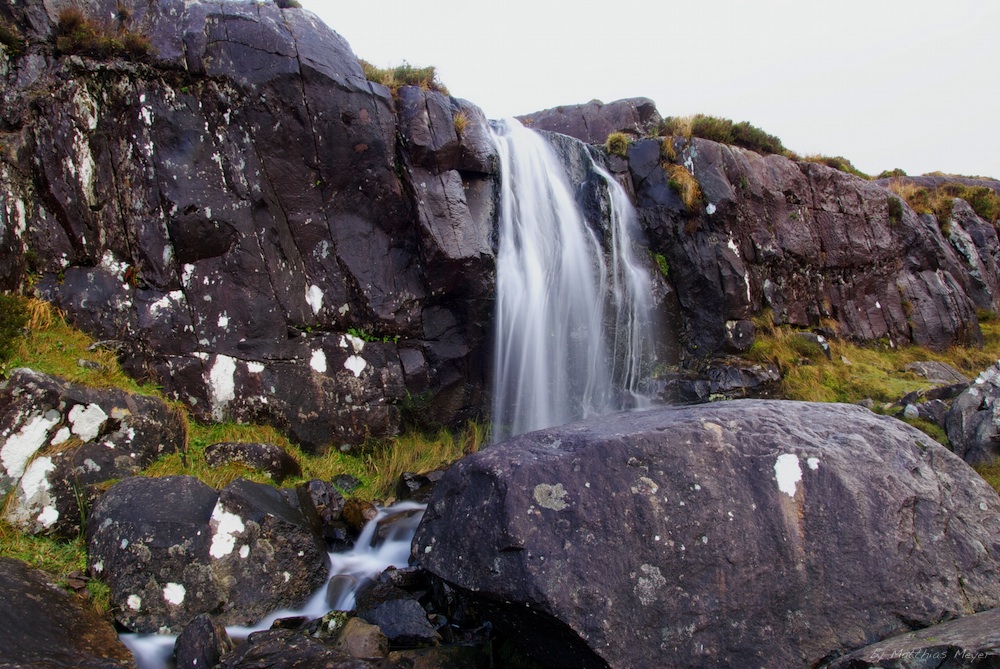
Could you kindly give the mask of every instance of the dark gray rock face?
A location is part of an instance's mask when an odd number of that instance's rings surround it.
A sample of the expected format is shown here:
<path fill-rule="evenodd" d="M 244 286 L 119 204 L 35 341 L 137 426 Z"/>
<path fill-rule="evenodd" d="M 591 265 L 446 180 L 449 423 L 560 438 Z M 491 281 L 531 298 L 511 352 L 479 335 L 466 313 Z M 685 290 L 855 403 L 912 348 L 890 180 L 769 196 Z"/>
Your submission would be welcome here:
<path fill-rule="evenodd" d="M 26 55 L 2 61 L 4 152 L 0 165 L 0 264 L 3 286 L 19 286 L 28 268 L 39 276 L 38 290 L 96 338 L 120 341 L 126 367 L 137 376 L 154 378 L 204 420 L 262 420 L 287 429 L 307 447 L 317 448 L 397 432 L 407 390 L 432 396 L 430 411 L 445 422 L 476 414 L 481 404 L 483 315 L 488 313 L 493 257 L 490 244 L 493 156 L 484 117 L 474 105 L 432 92 L 403 90 L 397 103 L 385 87 L 368 82 L 347 43 L 306 10 L 282 10 L 270 3 L 113 2 L 72 3 L 100 22 L 124 10 L 128 28 L 149 38 L 156 56 L 146 63 L 73 57 L 44 58 L 63 1 L 36 7 L 4 6 L 4 15 L 34 39 Z M 465 118 L 462 133 L 453 119 Z M 348 330 L 371 336 L 350 338 Z"/>
<path fill-rule="evenodd" d="M 948 669 L 992 669 L 1000 664 L 1000 609 L 994 609 L 891 638 L 845 656 L 833 662 L 823 665 L 823 669 L 922 669 L 929 667 Z"/>
<path fill-rule="evenodd" d="M 850 651 L 892 634 L 997 606 L 1000 601 L 999 496 L 962 461 L 915 429 L 857 406 L 744 400 L 619 415 L 523 435 L 460 461 L 439 482 L 414 542 L 413 555 L 425 568 L 477 600 L 498 609 L 507 624 L 529 630 L 541 622 L 570 631 L 587 651 L 573 666 L 647 667 L 651 656 L 664 666 L 811 666 L 834 653 Z"/>
<path fill-rule="evenodd" d="M 91 609 L 49 582 L 41 572 L 29 569 L 24 563 L 8 558 L 0 558 L 0 598 L 5 603 L 0 609 L 0 666 L 13 668 L 54 667 L 78 667 L 82 669 L 122 669 L 135 667 L 131 653 L 118 639 L 114 628 Z"/>
<path fill-rule="evenodd" d="M 297 667 L 321 667 L 333 669 L 398 669 L 400 665 L 384 659 L 357 659 L 322 642 L 289 630 L 270 630 L 254 633 L 232 653 L 226 656 L 220 665 L 222 669 L 289 669 Z"/>
<path fill-rule="evenodd" d="M 635 190 L 638 207 L 653 249 L 665 256 L 680 307 L 680 337 L 689 354 L 700 357 L 731 349 L 732 326 L 767 308 L 777 323 L 811 328 L 834 321 L 838 335 L 864 342 L 884 338 L 897 344 L 910 342 L 935 348 L 982 342 L 975 311 L 997 309 L 996 236 L 991 227 L 958 204 L 946 238 L 933 216 L 918 216 L 903 203 L 898 221 L 890 215 L 890 200 L 899 199 L 881 186 L 825 166 L 756 153 L 700 139 L 643 139 L 630 145 L 628 168 Z M 681 201 L 664 174 L 661 141 L 673 142 L 677 164 L 683 165 L 698 179 L 704 198 L 692 212 Z"/>
<path fill-rule="evenodd" d="M 69 383 L 48 375 L 26 369 L 15 369 L 0 385 L 0 495 L 14 490 L 5 518 L 23 531 L 34 534 L 49 534 L 75 538 L 81 530 L 81 519 L 100 494 L 99 483 L 134 475 L 162 455 L 185 448 L 186 420 L 158 399 L 113 389 L 96 389 Z"/>
<path fill-rule="evenodd" d="M 945 420 L 945 427 L 951 447 L 955 453 L 970 463 L 990 462 L 1000 456 L 1000 361 L 982 372 L 972 384 L 954 400 Z"/>
<path fill-rule="evenodd" d="M 178 631 L 198 614 L 211 613 L 215 620 L 226 624 L 251 624 L 276 608 L 300 605 L 324 583 L 328 570 L 328 559 L 322 542 L 312 532 L 299 512 L 287 504 L 276 489 L 240 480 L 218 492 L 191 477 L 135 478 L 114 485 L 94 508 L 87 527 L 89 572 L 108 583 L 118 621 L 130 630 L 149 633 L 165 630 Z"/>
<path fill-rule="evenodd" d="M 175 643 L 174 652 L 175 663 L 178 669 L 202 669 L 215 667 L 223 656 L 235 647 L 223 625 L 214 621 L 206 613 L 196 617 L 185 626 Z"/>
<path fill-rule="evenodd" d="M 563 106 L 518 117 L 523 124 L 533 129 L 555 132 L 573 137 L 590 144 L 603 144 L 612 132 L 624 132 L 640 136 L 648 133 L 655 128 L 661 119 L 654 102 L 647 98 L 630 98 L 605 104 L 596 100 L 584 104 Z"/>

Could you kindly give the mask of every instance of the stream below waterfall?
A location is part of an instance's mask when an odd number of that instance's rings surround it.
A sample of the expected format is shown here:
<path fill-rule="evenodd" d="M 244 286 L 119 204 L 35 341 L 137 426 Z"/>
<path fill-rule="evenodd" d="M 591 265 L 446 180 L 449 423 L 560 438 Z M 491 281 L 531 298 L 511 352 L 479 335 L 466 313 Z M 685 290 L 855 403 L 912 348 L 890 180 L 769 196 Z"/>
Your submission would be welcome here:
<path fill-rule="evenodd" d="M 407 567 L 410 556 L 410 546 L 425 505 L 413 502 L 400 502 L 392 506 L 380 509 L 375 517 L 366 524 L 351 550 L 329 553 L 330 569 L 328 581 L 299 609 L 284 609 L 273 612 L 252 626 L 228 626 L 227 633 L 236 641 L 246 638 L 250 633 L 269 629 L 276 619 L 295 617 L 318 618 L 333 610 L 349 611 L 354 608 L 355 596 L 359 589 L 389 567 Z M 170 669 L 174 668 L 173 653 L 177 636 L 123 633 L 119 637 L 135 656 L 138 669 Z M 380 535 L 379 525 L 386 523 L 386 531 Z"/>

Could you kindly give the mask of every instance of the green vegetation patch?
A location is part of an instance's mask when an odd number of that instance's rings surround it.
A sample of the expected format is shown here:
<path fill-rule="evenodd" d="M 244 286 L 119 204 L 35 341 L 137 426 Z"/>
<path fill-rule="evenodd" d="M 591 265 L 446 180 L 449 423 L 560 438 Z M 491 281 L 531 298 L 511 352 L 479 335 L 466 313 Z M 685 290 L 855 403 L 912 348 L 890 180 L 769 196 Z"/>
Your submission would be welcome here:
<path fill-rule="evenodd" d="M 61 54 L 76 54 L 98 59 L 106 59 L 114 57 L 122 57 L 140 61 L 146 59 L 152 52 L 151 44 L 145 36 L 120 27 L 116 30 L 98 24 L 86 17 L 78 7 L 69 7 L 60 13 L 56 31 L 56 49 Z"/>
<path fill-rule="evenodd" d="M 366 79 L 387 86 L 395 96 L 399 88 L 406 86 L 418 86 L 426 90 L 432 90 L 448 95 L 449 93 L 446 87 L 438 81 L 435 66 L 417 67 L 406 63 L 390 68 L 379 68 L 364 60 L 360 60 Z"/>
<path fill-rule="evenodd" d="M 768 314 L 755 320 L 758 335 L 747 357 L 758 362 L 777 364 L 782 374 L 781 397 L 795 400 L 854 403 L 870 398 L 878 404 L 895 402 L 910 392 L 932 388 L 931 382 L 904 369 L 908 363 L 922 361 L 939 361 L 949 364 L 973 378 L 1000 358 L 1000 322 L 989 320 L 980 323 L 984 338 L 984 347 L 980 349 L 956 346 L 939 352 L 916 346 L 889 347 L 880 343 L 861 345 L 834 339 L 829 342 L 831 356 L 829 360 L 814 344 L 799 336 L 793 328 L 773 325 Z M 930 433 L 938 440 L 942 434 Z"/>

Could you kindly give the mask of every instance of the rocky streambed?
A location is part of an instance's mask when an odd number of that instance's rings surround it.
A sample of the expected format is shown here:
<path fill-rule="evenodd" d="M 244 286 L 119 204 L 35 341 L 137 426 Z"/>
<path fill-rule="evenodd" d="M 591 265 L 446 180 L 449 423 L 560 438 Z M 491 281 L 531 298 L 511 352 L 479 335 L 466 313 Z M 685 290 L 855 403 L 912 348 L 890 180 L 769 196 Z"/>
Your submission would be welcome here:
<path fill-rule="evenodd" d="M 965 462 L 918 430 L 859 406 L 748 399 L 626 413 L 525 434 L 461 460 L 439 479 L 410 549 L 413 507 L 380 526 L 369 524 L 354 553 L 332 566 L 326 548 L 343 538 L 348 518 L 365 519 L 365 509 L 344 503 L 328 483 L 314 481 L 289 490 L 239 480 L 218 492 L 190 477 L 125 478 L 100 495 L 86 522 L 89 574 L 108 583 L 117 625 L 132 632 L 176 634 L 178 666 L 269 667 L 473 667 L 477 666 L 604 667 L 915 667 L 937 653 L 957 667 L 993 666 L 1000 654 L 992 621 L 1000 604 L 1000 497 Z M 109 626 L 11 560 L 3 560 L 3 666 L 132 666 Z M 371 540 L 389 540 L 397 568 L 371 567 Z"/>

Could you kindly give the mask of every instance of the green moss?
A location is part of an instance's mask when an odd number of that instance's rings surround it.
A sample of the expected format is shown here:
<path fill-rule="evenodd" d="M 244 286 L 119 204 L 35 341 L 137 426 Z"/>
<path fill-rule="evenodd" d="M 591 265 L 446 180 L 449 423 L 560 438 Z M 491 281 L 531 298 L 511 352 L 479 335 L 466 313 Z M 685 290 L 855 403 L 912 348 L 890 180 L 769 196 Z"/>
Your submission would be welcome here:
<path fill-rule="evenodd" d="M 898 197 L 888 196 L 887 199 L 887 206 L 890 224 L 896 224 L 900 222 L 903 216 L 903 207 L 902 202 Z"/>
<path fill-rule="evenodd" d="M 2 370 L 6 362 L 13 355 L 22 336 L 22 330 L 28 322 L 27 300 L 17 295 L 7 294 L 0 294 L 0 370 Z"/>
<path fill-rule="evenodd" d="M 978 464 L 974 466 L 977 472 L 1000 494 L 1000 460 L 987 464 Z"/>
<path fill-rule="evenodd" d="M 655 263 L 658 269 L 664 278 L 669 278 L 669 265 L 664 255 L 657 253 L 653 253 L 652 256 Z"/>

